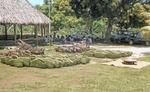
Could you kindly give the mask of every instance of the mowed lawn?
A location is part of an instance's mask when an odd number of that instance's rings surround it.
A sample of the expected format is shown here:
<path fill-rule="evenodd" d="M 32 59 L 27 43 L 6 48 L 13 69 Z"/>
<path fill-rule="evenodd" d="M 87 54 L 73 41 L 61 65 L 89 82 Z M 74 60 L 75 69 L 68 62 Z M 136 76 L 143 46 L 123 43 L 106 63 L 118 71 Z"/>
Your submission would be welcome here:
<path fill-rule="evenodd" d="M 0 64 L 0 92 L 149 92 L 150 90 L 150 66 L 142 69 L 141 70 L 128 68 L 119 68 L 112 66 L 101 65 L 101 60 L 96 60 L 96 63 L 91 64 L 68 67 L 57 69 L 47 69 L 27 68 L 18 68 L 12 67 L 2 64 Z"/>

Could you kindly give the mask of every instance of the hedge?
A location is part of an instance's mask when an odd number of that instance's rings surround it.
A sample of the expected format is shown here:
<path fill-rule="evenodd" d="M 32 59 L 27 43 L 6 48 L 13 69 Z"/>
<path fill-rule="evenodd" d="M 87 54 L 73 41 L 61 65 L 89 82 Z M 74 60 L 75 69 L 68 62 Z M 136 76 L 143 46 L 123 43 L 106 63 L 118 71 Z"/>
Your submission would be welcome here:
<path fill-rule="evenodd" d="M 6 49 L 5 48 L 5 46 L 0 46 L 0 50 Z"/>
<path fill-rule="evenodd" d="M 102 50 L 92 50 L 88 51 L 82 54 L 90 57 L 101 58 L 108 58 L 113 59 L 125 57 L 128 57 L 132 55 L 132 52 L 128 52 L 127 50 L 127 52 L 121 51 L 116 51 Z"/>
<path fill-rule="evenodd" d="M 47 68 L 51 69 L 52 68 L 58 68 L 71 66 L 81 64 L 86 64 L 90 62 L 90 59 L 86 57 L 78 56 L 68 56 L 66 57 L 60 57 L 54 58 L 48 57 L 44 58 L 40 57 L 33 58 L 35 57 L 19 57 L 15 59 L 10 57 L 5 57 L 1 58 L 1 63 L 16 67 L 28 67 L 43 68 L 43 69 Z"/>

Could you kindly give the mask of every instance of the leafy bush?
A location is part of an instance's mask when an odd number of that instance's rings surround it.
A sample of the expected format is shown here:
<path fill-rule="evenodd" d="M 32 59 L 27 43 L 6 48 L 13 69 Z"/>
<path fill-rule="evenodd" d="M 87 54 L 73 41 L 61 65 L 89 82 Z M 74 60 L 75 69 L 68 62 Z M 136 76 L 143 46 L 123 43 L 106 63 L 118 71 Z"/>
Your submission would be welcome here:
<path fill-rule="evenodd" d="M 114 59 L 124 57 L 128 57 L 132 55 L 132 52 L 127 52 L 119 51 L 115 51 L 101 50 L 92 50 L 88 51 L 82 54 L 90 57 L 103 58 L 109 58 Z"/>
<path fill-rule="evenodd" d="M 80 57 L 74 56 L 68 56 L 66 57 L 59 57 L 53 58 L 49 57 L 45 58 L 39 57 L 38 58 L 34 57 L 21 57 L 14 59 L 10 57 L 6 57 L 2 58 L 1 59 L 2 62 L 0 63 L 6 64 L 11 66 L 20 67 L 29 67 L 44 68 L 42 69 L 49 68 L 58 68 L 71 66 L 81 64 L 85 64 L 89 63 L 90 59 L 86 57 L 78 56 Z"/>
<path fill-rule="evenodd" d="M 1 62 L 5 64 L 17 67 L 25 67 L 23 66 L 28 67 L 30 66 L 30 60 L 32 59 L 28 58 L 20 58 L 14 59 L 10 57 L 3 57 L 5 58 L 1 58 Z"/>
<path fill-rule="evenodd" d="M 0 46 L 0 50 L 6 49 L 5 48 L 5 46 Z"/>
<path fill-rule="evenodd" d="M 145 40 L 149 40 L 150 42 L 150 26 L 146 26 L 140 29 L 141 33 L 142 31 L 143 39 Z"/>
<path fill-rule="evenodd" d="M 30 67 L 43 68 L 48 68 L 48 62 L 44 59 L 33 59 L 35 60 L 31 60 L 30 65 Z"/>

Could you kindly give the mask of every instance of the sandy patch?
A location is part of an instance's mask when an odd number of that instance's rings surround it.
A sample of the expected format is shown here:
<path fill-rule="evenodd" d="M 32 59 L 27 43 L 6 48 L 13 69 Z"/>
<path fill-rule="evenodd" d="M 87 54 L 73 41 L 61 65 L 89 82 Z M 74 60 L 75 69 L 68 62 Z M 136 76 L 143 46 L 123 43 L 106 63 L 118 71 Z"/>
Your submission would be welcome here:
<path fill-rule="evenodd" d="M 136 65 L 126 65 L 122 63 L 124 61 L 120 59 L 115 61 L 105 63 L 101 63 L 103 64 L 112 66 L 123 67 L 133 68 L 137 69 L 141 69 L 145 67 L 150 65 L 150 63 L 149 62 L 139 61 L 138 61 Z"/>
<path fill-rule="evenodd" d="M 96 64 L 96 62 L 92 61 L 88 64 Z"/>

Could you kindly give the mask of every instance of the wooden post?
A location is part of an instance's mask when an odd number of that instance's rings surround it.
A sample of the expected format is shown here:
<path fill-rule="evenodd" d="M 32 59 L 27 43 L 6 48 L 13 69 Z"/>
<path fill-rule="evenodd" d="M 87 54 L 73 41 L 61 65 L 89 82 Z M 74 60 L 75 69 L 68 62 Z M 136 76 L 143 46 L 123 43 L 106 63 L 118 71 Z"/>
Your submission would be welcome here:
<path fill-rule="evenodd" d="M 43 25 L 41 25 L 41 35 L 43 38 Z"/>
<path fill-rule="evenodd" d="M 7 30 L 7 25 L 5 23 L 5 39 L 6 41 L 8 37 Z"/>
<path fill-rule="evenodd" d="M 20 30 L 21 34 L 21 39 L 23 39 L 23 26 L 21 24 L 20 26 L 21 32 Z"/>
<path fill-rule="evenodd" d="M 43 28 L 44 26 L 44 36 L 46 36 L 46 30 L 45 32 L 46 28 L 45 29 L 46 26 L 44 24 Z"/>
<path fill-rule="evenodd" d="M 51 27 L 49 23 L 48 28 L 48 32 L 49 42 L 51 46 L 52 44 L 53 38 L 51 32 Z"/>
<path fill-rule="evenodd" d="M 16 24 L 14 24 L 14 40 L 16 44 L 17 35 L 16 37 Z"/>
<path fill-rule="evenodd" d="M 36 46 L 38 46 L 38 35 L 37 28 L 38 30 L 37 26 L 39 25 L 35 25 L 35 34 L 36 42 Z"/>
<path fill-rule="evenodd" d="M 34 38 L 36 38 L 37 34 L 37 27 L 38 26 L 34 25 Z"/>

